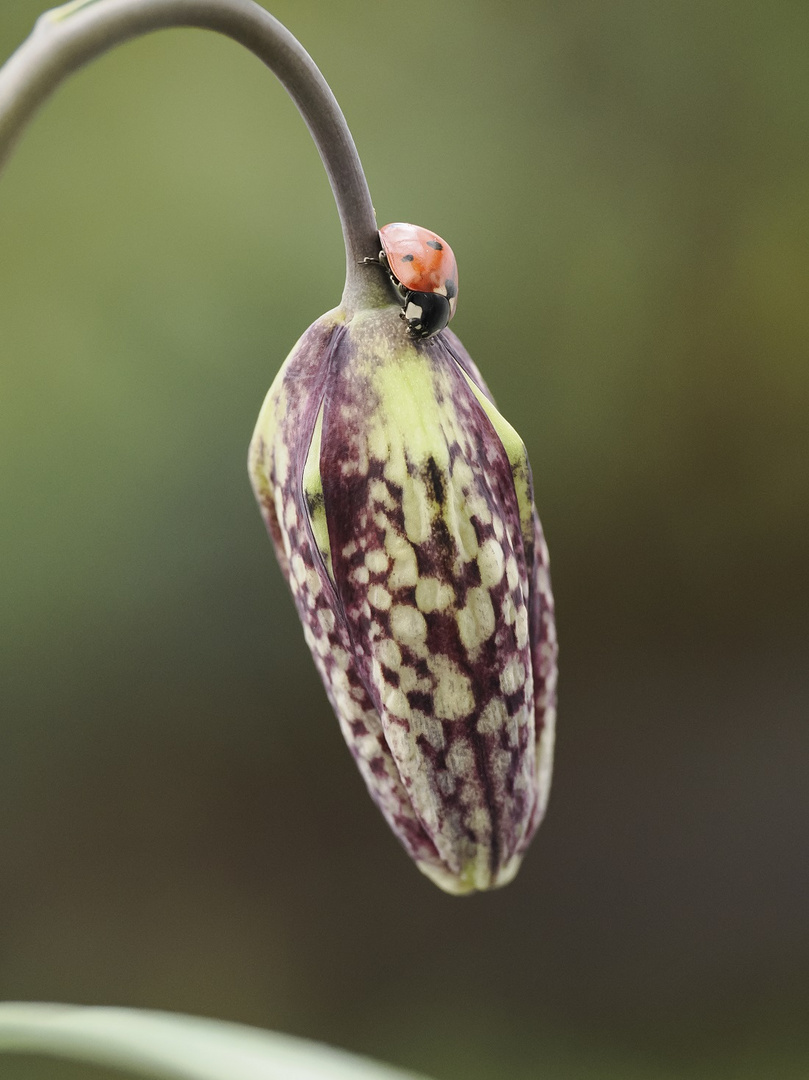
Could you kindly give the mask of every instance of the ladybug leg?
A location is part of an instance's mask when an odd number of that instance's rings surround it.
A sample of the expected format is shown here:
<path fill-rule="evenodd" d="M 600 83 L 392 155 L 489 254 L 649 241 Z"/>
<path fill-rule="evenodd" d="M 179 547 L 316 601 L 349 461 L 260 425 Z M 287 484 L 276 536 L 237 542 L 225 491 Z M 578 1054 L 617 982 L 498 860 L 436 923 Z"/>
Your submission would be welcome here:
<path fill-rule="evenodd" d="M 407 303 L 409 293 L 393 275 L 389 275 L 391 283 L 399 299 L 403 306 Z"/>
<path fill-rule="evenodd" d="M 409 292 L 397 279 L 391 271 L 387 257 L 384 251 L 380 251 L 377 258 L 365 257 L 358 265 L 371 265 L 378 266 L 386 272 L 389 278 L 397 297 L 404 307 L 407 302 Z"/>

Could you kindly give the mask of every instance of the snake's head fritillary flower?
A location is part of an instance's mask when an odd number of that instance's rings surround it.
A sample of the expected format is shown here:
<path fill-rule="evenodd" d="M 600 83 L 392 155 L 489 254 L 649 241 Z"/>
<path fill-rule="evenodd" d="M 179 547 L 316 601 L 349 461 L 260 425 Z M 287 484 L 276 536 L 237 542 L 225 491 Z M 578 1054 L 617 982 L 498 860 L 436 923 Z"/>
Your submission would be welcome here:
<path fill-rule="evenodd" d="M 280 371 L 263 406 L 250 448 L 251 481 L 303 624 L 304 633 L 345 738 L 371 794 L 396 835 L 422 871 L 445 891 L 457 894 L 496 887 L 511 880 L 544 813 L 550 783 L 555 717 L 556 644 L 547 550 L 533 503 L 531 474 L 522 440 L 497 411 L 480 374 L 455 335 L 447 329 L 424 341 L 408 336 L 394 307 L 345 314 L 341 309 L 323 316 L 303 335 Z"/>

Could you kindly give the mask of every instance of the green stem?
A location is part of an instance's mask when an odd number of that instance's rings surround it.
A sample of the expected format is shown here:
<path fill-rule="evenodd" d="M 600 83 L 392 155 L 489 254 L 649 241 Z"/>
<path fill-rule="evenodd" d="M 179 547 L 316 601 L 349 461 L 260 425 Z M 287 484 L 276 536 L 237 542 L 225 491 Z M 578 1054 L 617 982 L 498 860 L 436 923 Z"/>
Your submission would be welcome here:
<path fill-rule="evenodd" d="M 378 255 L 377 227 L 369 190 L 352 136 L 332 92 L 313 60 L 289 31 L 263 8 L 250 0 L 75 0 L 40 16 L 32 33 L 0 70 L 0 169 L 34 112 L 70 74 L 116 45 L 161 28 L 192 27 L 220 32 L 245 46 L 272 70 L 295 102 L 313 137 L 327 171 L 340 216 L 346 251 L 346 283 L 343 302 L 348 309 L 386 302 L 382 274 L 369 273 L 362 260 Z"/>

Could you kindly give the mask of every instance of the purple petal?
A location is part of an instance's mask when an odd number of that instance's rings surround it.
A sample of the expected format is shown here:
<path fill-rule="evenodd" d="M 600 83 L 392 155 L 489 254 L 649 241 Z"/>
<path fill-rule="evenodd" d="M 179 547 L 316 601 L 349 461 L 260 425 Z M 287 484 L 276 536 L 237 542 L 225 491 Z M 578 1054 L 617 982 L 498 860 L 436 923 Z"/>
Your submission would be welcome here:
<path fill-rule="evenodd" d="M 337 349 L 326 390 L 320 465 L 336 587 L 342 602 L 361 677 L 380 716 L 384 735 L 417 815 L 444 863 L 443 875 L 457 892 L 501 884 L 513 875 L 536 807 L 533 680 L 528 625 L 529 575 L 512 472 L 504 447 L 459 367 L 438 339 L 418 345 L 406 339 L 397 323 L 382 315 L 367 319 L 362 332 L 352 326 L 346 347 Z"/>
<path fill-rule="evenodd" d="M 394 309 L 359 313 L 348 326 L 338 311 L 319 320 L 297 344 L 268 394 L 251 446 L 250 467 L 254 488 L 300 614 L 306 637 L 349 746 L 370 791 L 395 833 L 422 870 L 447 891 L 459 893 L 502 885 L 512 877 L 544 810 L 550 772 L 555 686 L 555 642 L 546 550 L 533 507 L 530 472 L 521 440 L 496 411 L 481 376 L 456 337 L 448 332 L 418 344 L 408 338 Z"/>
<path fill-rule="evenodd" d="M 314 539 L 309 511 L 303 492 L 303 474 L 325 387 L 336 350 L 345 342 L 346 324 L 335 315 L 327 315 L 312 326 L 298 342 L 276 378 L 260 414 L 249 452 L 249 471 L 259 505 L 296 604 L 308 644 L 347 743 L 375 802 L 412 858 L 421 864 L 442 864 L 414 812 L 382 732 L 380 719 L 360 676 L 342 608 Z"/>

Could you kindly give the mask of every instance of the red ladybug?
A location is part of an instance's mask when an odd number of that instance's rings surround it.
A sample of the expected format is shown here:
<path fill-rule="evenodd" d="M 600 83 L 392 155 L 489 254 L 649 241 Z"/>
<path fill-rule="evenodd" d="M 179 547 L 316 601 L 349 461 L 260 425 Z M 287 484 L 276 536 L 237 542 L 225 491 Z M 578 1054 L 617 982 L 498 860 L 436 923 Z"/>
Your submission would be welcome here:
<path fill-rule="evenodd" d="M 455 257 L 449 245 L 435 233 L 422 227 L 404 223 L 390 223 L 379 230 L 382 250 L 379 257 L 380 262 L 388 271 L 403 307 L 402 316 L 412 337 L 429 338 L 445 328 L 457 309 L 458 277 Z"/>

